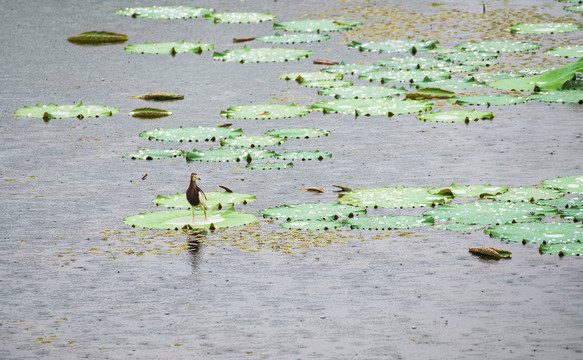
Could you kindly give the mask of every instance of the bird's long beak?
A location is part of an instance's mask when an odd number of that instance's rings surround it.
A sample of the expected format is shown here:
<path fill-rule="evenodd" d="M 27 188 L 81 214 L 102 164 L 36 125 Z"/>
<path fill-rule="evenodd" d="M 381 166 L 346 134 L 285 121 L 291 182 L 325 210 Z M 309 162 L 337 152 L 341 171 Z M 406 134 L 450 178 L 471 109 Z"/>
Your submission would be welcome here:
<path fill-rule="evenodd" d="M 195 180 L 200 180 L 200 179 L 197 175 L 193 174 L 192 175 L 192 179 Z"/>

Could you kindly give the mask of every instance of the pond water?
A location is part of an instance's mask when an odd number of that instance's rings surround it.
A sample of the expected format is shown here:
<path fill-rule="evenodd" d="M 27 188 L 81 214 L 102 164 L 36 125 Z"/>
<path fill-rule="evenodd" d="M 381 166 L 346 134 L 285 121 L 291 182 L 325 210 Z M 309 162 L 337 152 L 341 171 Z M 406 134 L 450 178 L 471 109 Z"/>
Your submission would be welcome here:
<path fill-rule="evenodd" d="M 504 243 L 481 232 L 451 232 L 431 228 L 385 231 L 341 230 L 309 232 L 280 229 L 278 221 L 264 220 L 251 225 L 209 233 L 134 229 L 122 223 L 126 216 L 157 210 L 151 199 L 187 190 L 190 172 L 198 173 L 200 187 L 210 192 L 222 185 L 258 198 L 237 209 L 256 215 L 264 209 L 285 204 L 336 201 L 335 184 L 352 188 L 391 186 L 445 186 L 452 183 L 532 186 L 552 177 L 581 174 L 583 105 L 531 102 L 512 106 L 473 107 L 494 112 L 494 119 L 465 123 L 433 123 L 416 120 L 416 114 L 366 117 L 314 112 L 302 117 L 268 120 L 227 119 L 218 115 L 230 106 L 273 103 L 309 105 L 330 98 L 318 95 L 317 90 L 277 78 L 282 74 L 323 69 L 313 59 L 368 63 L 393 56 L 348 49 L 349 42 L 395 38 L 433 38 L 446 47 L 473 40 L 498 38 L 539 42 L 544 48 L 581 43 L 581 32 L 546 35 L 513 34 L 502 30 L 513 23 L 557 20 L 581 23 L 580 15 L 561 10 L 564 4 L 553 1 L 488 1 L 483 15 L 482 2 L 368 1 L 199 1 L 195 5 L 225 11 L 269 12 L 277 16 L 276 21 L 330 17 L 362 21 L 364 26 L 349 32 L 333 33 L 327 42 L 293 45 L 315 52 L 309 59 L 277 63 L 246 64 L 212 61 L 212 54 L 143 55 L 124 51 L 124 45 L 80 46 L 66 42 L 67 37 L 89 30 L 107 30 L 129 35 L 127 44 L 189 40 L 214 44 L 217 52 L 261 43 L 233 44 L 233 37 L 273 35 L 272 21 L 258 24 L 218 24 L 202 19 L 163 21 L 117 16 L 115 11 L 141 2 L 95 1 L 2 2 L 2 85 L 0 89 L 0 274 L 0 359 L 128 358 L 315 359 L 581 358 L 583 317 L 581 257 L 540 255 L 535 244 Z M 148 129 L 215 125 L 227 122 L 253 136 L 275 128 L 314 127 L 331 131 L 327 137 L 289 140 L 277 148 L 283 151 L 316 150 L 332 152 L 332 159 L 295 162 L 293 168 L 278 170 L 249 170 L 240 163 L 188 162 L 183 159 L 145 161 L 124 159 L 122 153 L 150 147 L 171 147 L 189 151 L 219 146 L 212 143 L 149 142 L 137 134 Z M 81 100 L 85 103 L 120 108 L 115 116 L 44 120 L 12 116 L 15 109 L 36 104 L 74 104 Z M 501 67 L 558 66 L 575 60 L 546 56 L 540 51 L 501 56 Z M 512 259 L 491 262 L 468 253 L 469 246 L 497 246 L 512 251 Z M 130 111 L 148 105 L 172 111 L 173 115 L 153 120 L 128 117 Z M 185 94 L 182 101 L 153 103 L 129 97 L 157 91 Z M 420 214 L 424 209 L 376 211 L 370 213 Z M 305 187 L 323 187 L 324 193 L 301 191 Z M 444 101 L 437 101 L 435 110 L 453 108 Z M 346 76 L 357 85 L 368 84 L 354 76 Z M 162 0 L 159 5 L 176 5 Z"/>

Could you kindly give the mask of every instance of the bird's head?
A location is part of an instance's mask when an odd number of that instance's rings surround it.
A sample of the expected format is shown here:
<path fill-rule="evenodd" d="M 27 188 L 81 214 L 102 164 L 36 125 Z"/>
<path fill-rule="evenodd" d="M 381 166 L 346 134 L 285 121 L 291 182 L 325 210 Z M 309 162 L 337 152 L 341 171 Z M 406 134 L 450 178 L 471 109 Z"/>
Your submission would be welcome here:
<path fill-rule="evenodd" d="M 196 180 L 200 180 L 200 179 L 197 175 L 196 173 L 191 173 L 191 179 L 192 181 Z"/>

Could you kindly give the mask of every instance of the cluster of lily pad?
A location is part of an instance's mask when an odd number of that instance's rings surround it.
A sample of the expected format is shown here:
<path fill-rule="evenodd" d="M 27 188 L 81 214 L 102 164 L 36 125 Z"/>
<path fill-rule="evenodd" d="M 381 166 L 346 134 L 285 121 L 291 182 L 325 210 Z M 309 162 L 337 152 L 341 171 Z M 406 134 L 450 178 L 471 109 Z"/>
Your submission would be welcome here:
<path fill-rule="evenodd" d="M 565 194 L 583 194 L 583 174 L 544 180 L 539 187 L 513 187 L 486 185 L 449 186 L 433 188 L 409 187 L 393 187 L 365 188 L 340 192 L 337 203 L 305 203 L 278 206 L 260 211 L 261 216 L 272 219 L 284 220 L 282 227 L 292 229 L 325 230 L 346 227 L 353 229 L 388 230 L 429 226 L 452 231 L 471 231 L 482 230 L 487 234 L 505 241 L 539 244 L 539 252 L 563 255 L 578 255 L 583 253 L 583 227 L 580 223 L 583 219 L 583 198 L 579 196 L 565 196 Z M 380 208 L 399 209 L 419 207 L 432 207 L 420 215 L 373 215 L 368 213 Z M 453 199 L 462 199 L 455 204 Z"/>

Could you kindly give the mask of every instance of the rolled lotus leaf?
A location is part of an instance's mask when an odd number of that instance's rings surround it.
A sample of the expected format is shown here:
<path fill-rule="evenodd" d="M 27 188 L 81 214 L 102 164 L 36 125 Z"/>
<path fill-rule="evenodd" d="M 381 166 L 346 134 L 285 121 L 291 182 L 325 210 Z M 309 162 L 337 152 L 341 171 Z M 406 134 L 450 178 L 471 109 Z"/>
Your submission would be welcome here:
<path fill-rule="evenodd" d="M 469 252 L 470 252 L 477 255 L 484 255 L 489 257 L 500 258 L 510 258 L 511 252 L 507 250 L 499 248 L 493 247 L 471 247 L 473 248 L 469 248 Z"/>
<path fill-rule="evenodd" d="M 120 43 L 124 42 L 128 40 L 128 36 L 124 34 L 102 31 L 88 31 L 90 32 L 85 32 L 72 36 L 67 39 L 70 42 L 80 44 L 99 44 L 116 43 Z"/>
<path fill-rule="evenodd" d="M 168 116 L 172 115 L 172 112 L 166 110 L 154 108 L 139 108 L 131 111 L 130 111 L 129 115 L 133 117 L 140 118 L 156 118 Z"/>
<path fill-rule="evenodd" d="M 151 93 L 140 95 L 131 96 L 131 98 L 133 98 L 151 101 L 167 101 L 182 100 L 184 99 L 184 95 L 172 93 L 160 92 L 153 92 L 155 93 Z"/>

